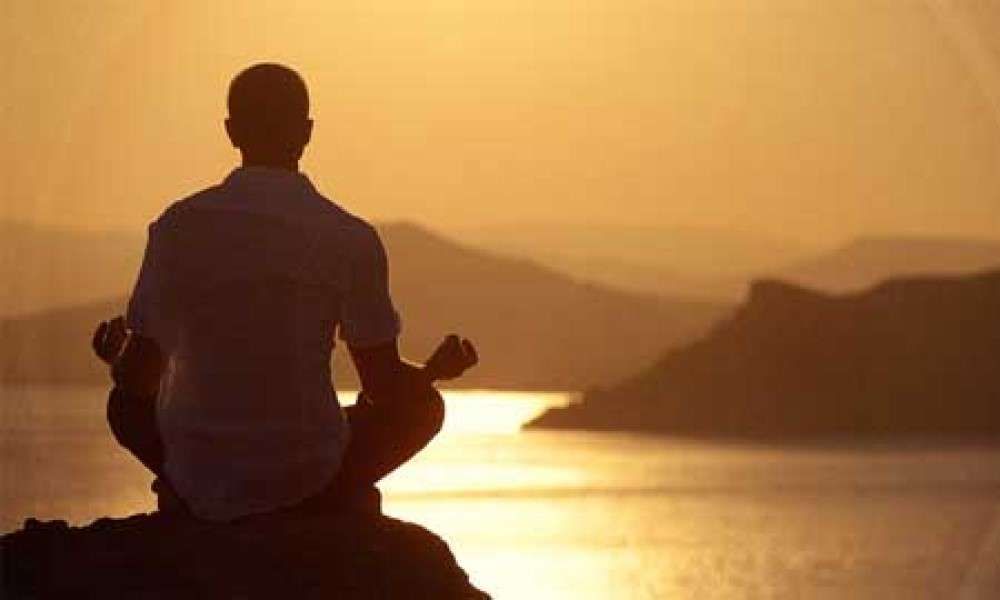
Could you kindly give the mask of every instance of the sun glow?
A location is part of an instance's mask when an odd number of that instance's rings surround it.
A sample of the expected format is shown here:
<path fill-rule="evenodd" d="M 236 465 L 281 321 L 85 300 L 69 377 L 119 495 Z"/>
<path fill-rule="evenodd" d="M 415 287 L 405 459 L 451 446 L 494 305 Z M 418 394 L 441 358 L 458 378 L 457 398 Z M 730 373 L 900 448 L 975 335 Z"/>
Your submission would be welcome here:
<path fill-rule="evenodd" d="M 317 127 L 304 164 L 321 188 L 372 218 L 421 220 L 447 229 L 500 220 L 565 220 L 568 209 L 581 221 L 728 226 L 735 222 L 750 230 L 832 239 L 883 229 L 996 235 L 998 174 L 996 46 L 990 41 L 1000 15 L 986 3 L 927 0 L 923 3 L 834 3 L 705 1 L 597 2 L 353 2 L 216 3 L 90 3 L 84 12 L 71 3 L 7 2 L 0 30 L 9 42 L 4 57 L 9 143 L 0 153 L 11 174 L 5 218 L 91 229 L 141 228 L 167 201 L 217 181 L 235 159 L 221 131 L 223 89 L 234 72 L 257 60 L 278 60 L 300 68 L 311 86 Z"/>

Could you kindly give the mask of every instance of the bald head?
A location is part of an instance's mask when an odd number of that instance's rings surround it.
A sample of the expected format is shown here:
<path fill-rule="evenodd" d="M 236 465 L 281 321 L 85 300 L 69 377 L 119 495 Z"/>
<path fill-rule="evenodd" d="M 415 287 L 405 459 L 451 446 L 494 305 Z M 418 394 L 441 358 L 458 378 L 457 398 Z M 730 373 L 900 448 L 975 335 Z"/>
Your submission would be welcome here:
<path fill-rule="evenodd" d="M 286 66 L 270 63 L 261 63 L 252 66 L 239 73 L 230 84 L 227 100 L 229 117 L 226 121 L 226 128 L 233 145 L 241 150 L 244 164 L 297 168 L 297 163 L 311 136 L 312 122 L 309 118 L 309 102 L 306 84 L 298 73 Z"/>

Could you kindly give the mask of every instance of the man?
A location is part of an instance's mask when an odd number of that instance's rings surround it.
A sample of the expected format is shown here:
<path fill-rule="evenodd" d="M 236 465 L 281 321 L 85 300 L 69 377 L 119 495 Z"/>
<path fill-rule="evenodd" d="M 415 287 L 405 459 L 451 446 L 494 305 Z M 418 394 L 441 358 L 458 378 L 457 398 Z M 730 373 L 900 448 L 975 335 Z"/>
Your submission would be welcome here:
<path fill-rule="evenodd" d="M 201 518 L 224 521 L 290 507 L 335 508 L 376 493 L 373 484 L 421 450 L 440 429 L 444 404 L 431 382 L 456 377 L 478 361 L 471 342 L 449 335 L 424 367 L 402 361 L 397 348 L 399 322 L 389 295 L 386 255 L 375 228 L 322 197 L 297 166 L 312 131 L 307 88 L 297 73 L 279 64 L 257 64 L 236 75 L 229 88 L 226 130 L 243 161 L 222 183 L 173 204 L 149 227 L 149 238 L 140 273 L 125 316 L 99 325 L 93 340 L 96 353 L 111 365 L 116 385 L 109 398 L 108 415 L 114 436 L 156 475 L 161 501 Z M 363 386 L 356 406 L 341 410 L 331 382 L 330 361 L 336 331 L 347 345 Z"/>

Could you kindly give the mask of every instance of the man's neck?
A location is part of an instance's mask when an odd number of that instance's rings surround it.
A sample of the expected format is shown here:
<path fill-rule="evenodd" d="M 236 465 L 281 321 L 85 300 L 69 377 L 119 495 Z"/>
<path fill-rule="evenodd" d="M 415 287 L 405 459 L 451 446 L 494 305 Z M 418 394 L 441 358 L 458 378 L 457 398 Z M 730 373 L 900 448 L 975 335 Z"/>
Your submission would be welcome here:
<path fill-rule="evenodd" d="M 297 159 L 268 159 L 252 158 L 244 156 L 241 163 L 242 167 L 262 167 L 286 170 L 293 172 L 299 172 L 299 164 Z"/>

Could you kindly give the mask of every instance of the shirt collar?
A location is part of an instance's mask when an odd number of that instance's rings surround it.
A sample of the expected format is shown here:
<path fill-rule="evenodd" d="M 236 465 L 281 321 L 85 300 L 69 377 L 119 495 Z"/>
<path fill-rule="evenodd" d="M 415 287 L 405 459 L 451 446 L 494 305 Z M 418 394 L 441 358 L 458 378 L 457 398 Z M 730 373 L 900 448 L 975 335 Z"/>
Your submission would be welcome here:
<path fill-rule="evenodd" d="M 313 187 L 309 179 L 304 173 L 275 167 L 259 166 L 240 166 L 233 169 L 223 182 L 223 186 L 239 186 L 243 185 L 258 186 L 287 186 L 302 187 L 312 191 Z"/>

